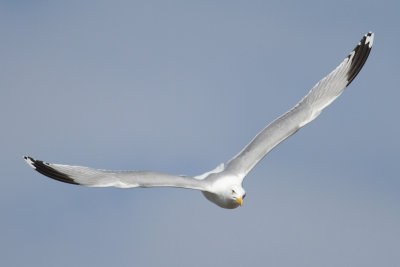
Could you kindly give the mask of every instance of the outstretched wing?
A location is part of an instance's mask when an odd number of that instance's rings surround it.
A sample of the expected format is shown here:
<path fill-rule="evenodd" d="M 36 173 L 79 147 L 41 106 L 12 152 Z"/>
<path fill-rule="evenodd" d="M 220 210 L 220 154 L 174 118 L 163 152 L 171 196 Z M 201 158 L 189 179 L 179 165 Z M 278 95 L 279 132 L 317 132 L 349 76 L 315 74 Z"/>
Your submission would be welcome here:
<path fill-rule="evenodd" d="M 123 188 L 146 187 L 175 187 L 201 190 L 206 192 L 206 182 L 203 180 L 199 180 L 184 176 L 180 176 L 148 171 L 114 171 L 100 170 L 79 166 L 73 166 L 57 164 L 51 164 L 25 156 L 24 158 L 29 165 L 37 171 L 42 174 L 56 180 L 67 183 L 87 186 L 92 187 L 114 187 Z"/>
<path fill-rule="evenodd" d="M 237 175 L 243 179 L 261 159 L 277 145 L 317 117 L 322 111 L 326 107 L 336 99 L 353 80 L 362 68 L 370 52 L 373 42 L 374 34 L 369 31 L 362 39 L 352 52 L 346 57 L 340 65 L 327 76 L 317 83 L 305 97 L 292 109 L 271 123 L 256 136 L 241 152 L 228 162 L 225 171 L 233 173 Z"/>

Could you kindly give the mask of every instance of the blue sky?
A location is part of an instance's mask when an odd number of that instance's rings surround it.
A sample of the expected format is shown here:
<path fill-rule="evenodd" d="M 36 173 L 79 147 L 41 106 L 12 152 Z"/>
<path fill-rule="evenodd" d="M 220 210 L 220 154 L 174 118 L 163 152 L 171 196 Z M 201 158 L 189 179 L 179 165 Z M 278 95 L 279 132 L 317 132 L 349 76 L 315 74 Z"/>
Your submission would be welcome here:
<path fill-rule="evenodd" d="M 398 1 L 337 1 L 133 1 L 0 1 L 0 74 L 1 164 L 0 211 L 1 216 L 0 265 L 5 266 L 398 266 L 400 244 L 399 117 L 398 106 L 400 77 Z M 272 151 L 249 175 L 244 184 L 247 194 L 243 208 L 224 210 L 207 201 L 199 192 L 189 190 L 88 188 L 60 183 L 39 175 L 24 163 L 21 156 L 29 155 L 46 161 L 108 169 L 133 169 L 154 170 L 178 174 L 197 175 L 229 160 L 267 124 L 299 101 L 317 81 L 334 69 L 368 31 L 376 33 L 374 47 L 364 68 L 345 93 L 316 120 Z"/>

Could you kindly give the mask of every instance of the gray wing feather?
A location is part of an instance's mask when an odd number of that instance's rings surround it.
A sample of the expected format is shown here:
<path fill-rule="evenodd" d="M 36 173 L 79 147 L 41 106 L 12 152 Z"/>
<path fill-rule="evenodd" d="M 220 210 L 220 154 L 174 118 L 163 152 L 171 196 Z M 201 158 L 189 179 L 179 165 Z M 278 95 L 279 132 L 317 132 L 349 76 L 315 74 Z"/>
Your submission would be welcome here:
<path fill-rule="evenodd" d="M 185 176 L 172 175 L 158 172 L 146 171 L 113 171 L 93 169 L 88 167 L 53 164 L 48 163 L 28 157 L 24 157 L 27 163 L 33 168 L 40 173 L 51 178 L 62 182 L 93 187 L 114 187 L 123 188 L 146 187 L 175 187 L 202 190 L 206 190 L 206 182 L 203 180 L 198 180 Z"/>
<path fill-rule="evenodd" d="M 281 142 L 295 133 L 301 128 L 316 118 L 322 111 L 326 107 L 338 97 L 351 82 L 362 68 L 368 56 L 372 46 L 374 34 L 370 32 L 364 36 L 360 42 L 350 54 L 343 61 L 337 68 L 315 85 L 307 95 L 292 109 L 274 121 L 265 128 L 238 154 L 228 162 L 225 171 L 231 172 L 243 179 L 265 155 Z"/>

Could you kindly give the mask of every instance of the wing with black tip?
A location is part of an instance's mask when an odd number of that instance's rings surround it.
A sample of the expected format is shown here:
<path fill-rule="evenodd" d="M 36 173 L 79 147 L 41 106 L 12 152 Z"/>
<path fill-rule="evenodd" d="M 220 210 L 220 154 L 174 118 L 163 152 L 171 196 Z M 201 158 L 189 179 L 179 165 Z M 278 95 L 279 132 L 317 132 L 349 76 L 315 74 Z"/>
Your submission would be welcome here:
<path fill-rule="evenodd" d="M 92 187 L 114 187 L 123 188 L 146 187 L 175 187 L 202 190 L 207 190 L 207 181 L 195 179 L 185 176 L 172 175 L 158 172 L 146 171 L 116 171 L 100 170 L 87 167 L 56 164 L 51 164 L 25 156 L 24 159 L 33 169 L 46 176 L 59 181 L 67 183 Z"/>
<path fill-rule="evenodd" d="M 373 43 L 374 34 L 369 31 L 362 39 L 352 52 L 342 61 L 340 65 L 327 76 L 317 83 L 305 97 L 292 109 L 271 123 L 256 136 L 241 152 L 228 162 L 225 170 L 238 176 L 243 179 L 261 159 L 275 147 L 284 140 L 292 135 L 302 127 L 314 120 L 322 111 L 326 107 L 334 101 L 354 79 L 362 68 L 368 57 Z"/>

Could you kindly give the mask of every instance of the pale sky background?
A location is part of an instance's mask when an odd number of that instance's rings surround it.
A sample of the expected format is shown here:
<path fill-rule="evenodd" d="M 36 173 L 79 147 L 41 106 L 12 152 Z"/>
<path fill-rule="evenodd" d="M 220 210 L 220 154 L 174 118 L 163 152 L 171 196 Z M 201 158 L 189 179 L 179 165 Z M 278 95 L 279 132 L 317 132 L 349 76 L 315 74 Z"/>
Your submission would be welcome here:
<path fill-rule="evenodd" d="M 399 97 L 400 2 L 371 0 L 299 1 L 0 1 L 0 148 L 0 266 L 340 266 L 399 266 L 400 256 Z M 57 182 L 35 172 L 21 159 L 24 154 L 49 162 L 88 166 L 105 169 L 131 169 L 154 170 L 177 174 L 197 175 L 229 160 L 272 120 L 296 104 L 314 84 L 336 67 L 368 31 L 376 33 L 374 47 L 365 66 L 346 92 L 316 120 L 276 148 L 249 175 L 244 183 L 247 194 L 243 208 L 224 210 L 209 202 L 197 191 L 172 189 L 141 189 L 87 188 Z"/>

